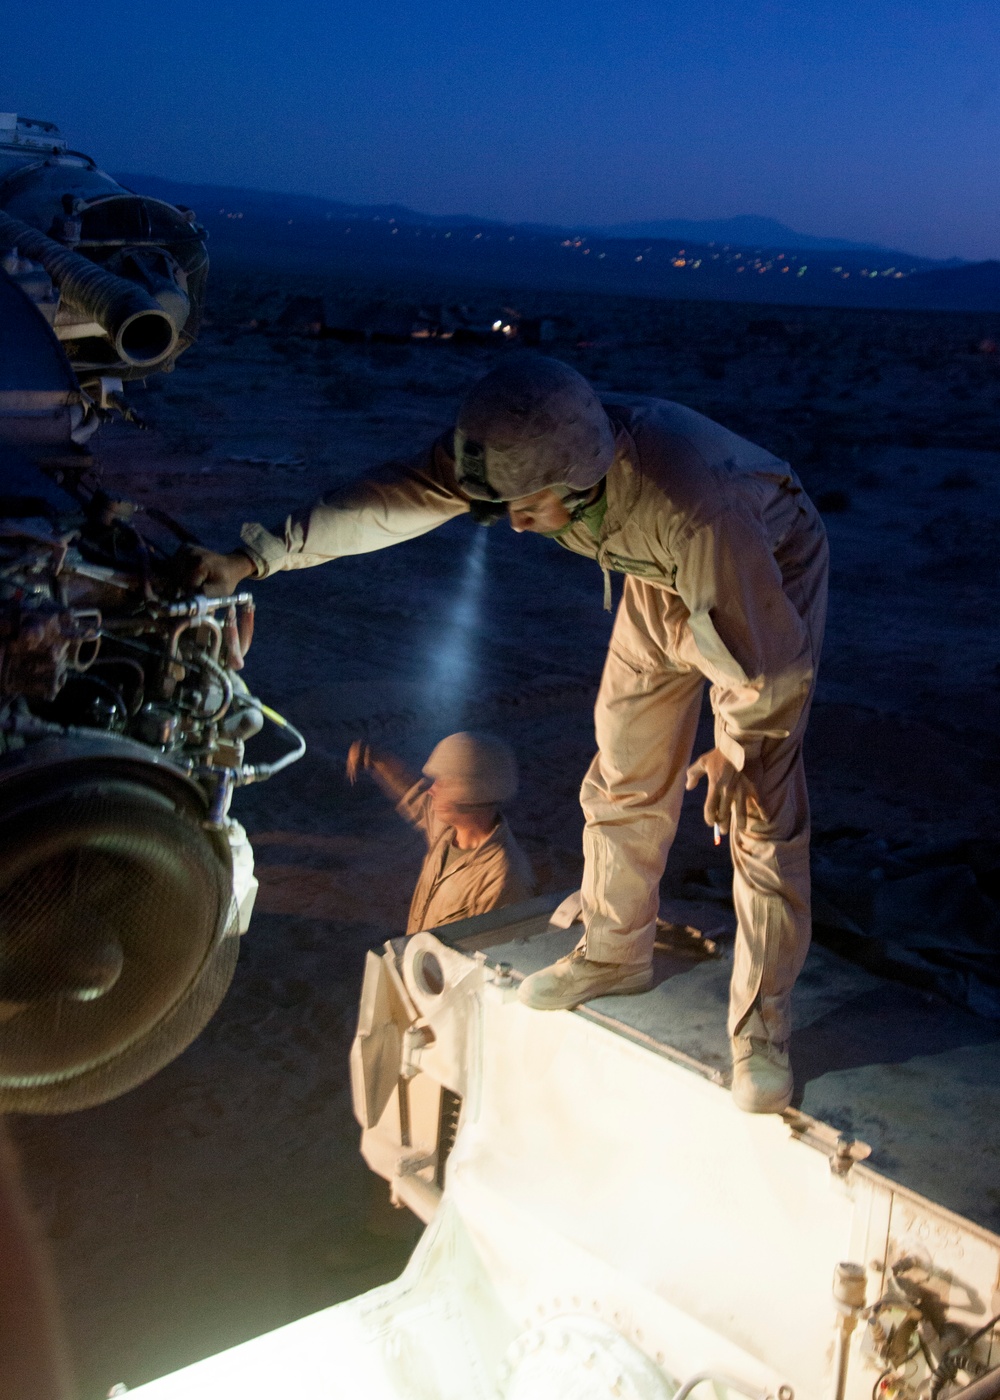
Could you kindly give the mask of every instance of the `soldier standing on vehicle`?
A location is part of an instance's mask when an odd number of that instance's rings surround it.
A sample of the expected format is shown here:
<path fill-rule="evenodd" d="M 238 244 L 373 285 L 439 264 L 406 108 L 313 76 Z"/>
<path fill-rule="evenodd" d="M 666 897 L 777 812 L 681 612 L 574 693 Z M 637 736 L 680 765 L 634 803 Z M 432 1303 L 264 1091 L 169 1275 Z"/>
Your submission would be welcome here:
<path fill-rule="evenodd" d="M 791 1101 L 790 995 L 810 942 L 809 813 L 801 748 L 814 688 L 825 620 L 828 552 L 824 526 L 793 471 L 780 459 L 691 410 L 666 400 L 638 399 L 602 406 L 588 382 L 566 365 L 534 354 L 507 357 L 468 392 L 454 428 L 409 463 L 390 463 L 269 529 L 244 525 L 241 548 L 228 555 L 198 553 L 191 581 L 228 593 L 242 580 L 386 547 L 417 536 L 472 508 L 506 513 L 514 530 L 547 534 L 567 548 L 595 559 L 604 572 L 606 605 L 610 606 L 610 570 L 626 575 L 595 710 L 598 750 L 580 790 L 584 816 L 583 939 L 571 955 L 525 979 L 521 999 L 540 1009 L 568 1008 L 604 994 L 642 991 L 650 986 L 660 879 L 677 826 L 684 789 L 706 777 L 705 821 L 729 832 L 738 925 L 728 1022 L 732 1042 L 734 1099 L 749 1112 L 779 1112 Z M 708 680 L 715 719 L 715 746 L 690 763 L 704 684 Z"/>

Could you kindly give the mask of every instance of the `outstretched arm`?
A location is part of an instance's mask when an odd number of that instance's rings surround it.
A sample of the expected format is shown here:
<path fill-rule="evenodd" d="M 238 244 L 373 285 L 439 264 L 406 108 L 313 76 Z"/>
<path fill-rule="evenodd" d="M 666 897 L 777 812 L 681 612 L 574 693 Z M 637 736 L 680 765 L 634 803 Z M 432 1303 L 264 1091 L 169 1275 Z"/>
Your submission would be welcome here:
<path fill-rule="evenodd" d="M 243 548 L 256 565 L 258 578 L 278 570 L 310 567 L 340 557 L 375 551 L 420 536 L 469 509 L 469 504 L 456 485 L 449 433 L 444 435 L 432 447 L 407 462 L 390 462 L 342 488 L 326 494 L 310 508 L 290 514 L 281 525 L 271 531 L 256 523 L 245 524 L 241 533 Z"/>
<path fill-rule="evenodd" d="M 450 432 L 443 434 L 433 445 L 408 461 L 391 461 L 341 488 L 328 492 L 312 505 L 296 510 L 271 529 L 256 521 L 243 524 L 240 547 L 226 555 L 200 549 L 191 550 L 187 582 L 215 596 L 234 592 L 245 578 L 262 578 L 277 571 L 310 567 L 342 557 L 376 551 L 419 536 L 470 510 L 468 501 L 456 484 Z"/>
<path fill-rule="evenodd" d="M 355 784 L 362 772 L 367 772 L 373 777 L 387 797 L 396 803 L 419 782 L 418 775 L 413 774 L 401 760 L 391 753 L 375 749 L 364 741 L 355 740 L 349 749 L 346 767 L 346 774 L 351 784 Z"/>
<path fill-rule="evenodd" d="M 429 793 L 430 782 L 415 774 L 396 756 L 384 751 L 374 749 L 364 741 L 355 740 L 349 749 L 345 773 L 353 786 L 362 772 L 369 772 L 387 797 L 395 804 L 397 813 L 423 833 L 429 848 L 442 828 L 441 819 L 435 816 Z"/>

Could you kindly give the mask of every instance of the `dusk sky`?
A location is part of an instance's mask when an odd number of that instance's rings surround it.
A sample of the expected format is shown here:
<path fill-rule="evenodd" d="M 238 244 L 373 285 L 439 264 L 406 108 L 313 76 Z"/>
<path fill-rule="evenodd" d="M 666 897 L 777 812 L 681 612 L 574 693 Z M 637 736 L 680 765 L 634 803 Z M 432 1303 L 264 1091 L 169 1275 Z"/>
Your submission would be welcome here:
<path fill-rule="evenodd" d="M 808 233 L 871 241 L 931 256 L 1000 257 L 1000 11 L 995 0 L 805 1 L 713 0 L 611 4 L 596 0 L 391 0 L 221 4 L 212 0 L 92 6 L 37 0 L 6 11 L 0 55 L 0 108 L 57 121 L 72 144 L 109 169 L 371 202 L 397 201 L 425 211 L 568 223 L 767 214 Z"/>

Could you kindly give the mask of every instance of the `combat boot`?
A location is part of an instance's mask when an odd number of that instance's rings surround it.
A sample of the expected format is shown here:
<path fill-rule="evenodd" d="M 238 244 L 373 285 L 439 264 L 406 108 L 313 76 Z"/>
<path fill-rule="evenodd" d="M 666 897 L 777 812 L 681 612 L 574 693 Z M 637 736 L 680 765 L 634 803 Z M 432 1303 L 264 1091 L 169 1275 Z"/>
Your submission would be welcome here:
<path fill-rule="evenodd" d="M 652 965 L 634 965 L 598 962 L 589 960 L 580 946 L 571 953 L 549 966 L 525 978 L 518 990 L 519 1000 L 527 1006 L 544 1010 L 571 1009 L 596 997 L 639 993 L 648 990 L 652 984 Z"/>
<path fill-rule="evenodd" d="M 752 1113 L 779 1113 L 789 1106 L 793 1091 L 793 1076 L 790 1064 L 787 1044 L 780 1045 L 763 1038 L 739 1036 L 732 1041 L 733 1064 L 732 1095 L 739 1109 Z"/>

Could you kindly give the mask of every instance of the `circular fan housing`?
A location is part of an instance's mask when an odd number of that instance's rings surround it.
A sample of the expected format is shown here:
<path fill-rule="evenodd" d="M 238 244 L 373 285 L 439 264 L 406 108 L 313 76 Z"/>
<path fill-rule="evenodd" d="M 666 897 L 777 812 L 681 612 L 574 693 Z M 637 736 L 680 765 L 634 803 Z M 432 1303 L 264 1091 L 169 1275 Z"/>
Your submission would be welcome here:
<path fill-rule="evenodd" d="M 203 826 L 204 804 L 198 788 L 156 754 L 128 741 L 99 737 L 32 745 L 0 765 L 0 1112 L 60 1112 L 101 1103 L 149 1077 L 191 1043 L 217 1007 L 231 980 L 238 952 L 228 842 Z"/>

